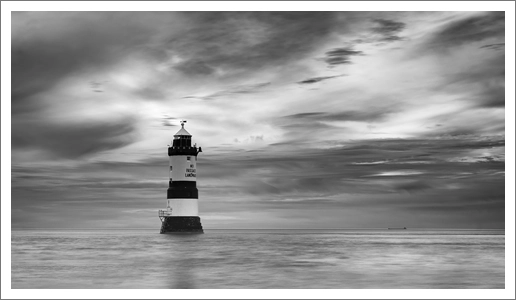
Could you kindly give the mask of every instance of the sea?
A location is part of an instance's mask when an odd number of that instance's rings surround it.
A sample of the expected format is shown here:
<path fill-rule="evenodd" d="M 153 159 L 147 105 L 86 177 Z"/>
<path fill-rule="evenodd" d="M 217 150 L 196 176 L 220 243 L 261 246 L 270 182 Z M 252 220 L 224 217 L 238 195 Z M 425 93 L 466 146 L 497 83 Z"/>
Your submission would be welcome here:
<path fill-rule="evenodd" d="M 159 229 L 105 230 L 11 230 L 11 289 L 299 289 L 503 289 L 505 285 L 505 230 L 414 230 L 410 229 L 318 230 L 227 230 L 207 229 L 204 234 L 190 235 L 159 234 Z"/>

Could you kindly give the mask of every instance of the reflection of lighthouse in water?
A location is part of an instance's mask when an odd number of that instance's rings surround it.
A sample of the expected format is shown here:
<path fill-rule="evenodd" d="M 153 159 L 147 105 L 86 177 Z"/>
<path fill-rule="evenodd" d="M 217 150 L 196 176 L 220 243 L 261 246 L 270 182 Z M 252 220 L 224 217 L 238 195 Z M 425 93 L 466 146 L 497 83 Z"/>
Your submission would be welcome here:
<path fill-rule="evenodd" d="M 202 227 L 198 213 L 198 191 L 196 185 L 196 165 L 198 152 L 202 152 L 201 147 L 197 148 L 195 144 L 191 146 L 191 136 L 184 128 L 185 121 L 181 121 L 182 128 L 175 134 L 172 144 L 168 149 L 169 163 L 169 187 L 167 191 L 167 206 L 166 210 L 159 210 L 159 216 L 162 222 L 160 233 L 203 233 Z"/>

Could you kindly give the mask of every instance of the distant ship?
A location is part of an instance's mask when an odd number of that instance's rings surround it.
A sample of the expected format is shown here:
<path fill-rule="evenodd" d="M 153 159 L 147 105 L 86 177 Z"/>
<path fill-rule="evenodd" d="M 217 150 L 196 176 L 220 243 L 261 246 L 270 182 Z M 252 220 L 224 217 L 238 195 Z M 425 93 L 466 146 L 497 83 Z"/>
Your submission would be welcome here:
<path fill-rule="evenodd" d="M 388 230 L 405 230 L 408 228 L 404 227 L 402 228 L 400 227 L 396 227 L 392 228 L 388 228 Z"/>

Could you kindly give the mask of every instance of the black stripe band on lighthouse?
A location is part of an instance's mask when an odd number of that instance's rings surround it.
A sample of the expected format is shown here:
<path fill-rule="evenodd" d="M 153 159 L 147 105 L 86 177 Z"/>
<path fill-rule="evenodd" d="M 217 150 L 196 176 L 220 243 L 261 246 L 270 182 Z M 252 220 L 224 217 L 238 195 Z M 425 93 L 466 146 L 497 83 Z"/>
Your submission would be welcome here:
<path fill-rule="evenodd" d="M 191 136 L 184 128 L 185 121 L 181 121 L 181 129 L 174 135 L 174 139 L 171 146 L 168 147 L 169 165 L 169 187 L 167 191 L 167 208 L 164 210 L 159 210 L 159 217 L 162 223 L 160 233 L 203 233 L 203 229 L 200 220 L 198 209 L 198 191 L 196 185 L 196 166 L 198 153 L 202 152 L 201 147 L 197 148 L 195 144 L 191 145 L 192 141 Z"/>

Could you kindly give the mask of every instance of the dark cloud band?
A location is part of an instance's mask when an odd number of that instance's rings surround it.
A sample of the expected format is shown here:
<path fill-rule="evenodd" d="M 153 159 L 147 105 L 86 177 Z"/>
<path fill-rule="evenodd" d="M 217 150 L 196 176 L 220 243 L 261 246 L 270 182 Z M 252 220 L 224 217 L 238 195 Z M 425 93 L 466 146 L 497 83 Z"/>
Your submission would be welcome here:
<path fill-rule="evenodd" d="M 354 56 L 359 56 L 364 55 L 362 51 L 354 50 L 353 48 L 349 47 L 344 47 L 342 48 L 336 48 L 329 51 L 325 53 L 326 57 L 323 60 L 330 66 L 334 66 L 344 64 L 350 64 L 351 62 L 351 57 Z"/>

